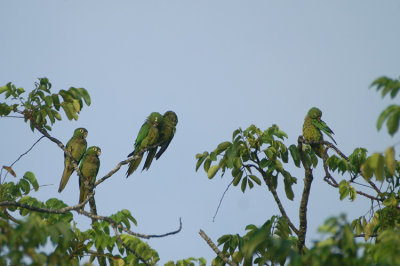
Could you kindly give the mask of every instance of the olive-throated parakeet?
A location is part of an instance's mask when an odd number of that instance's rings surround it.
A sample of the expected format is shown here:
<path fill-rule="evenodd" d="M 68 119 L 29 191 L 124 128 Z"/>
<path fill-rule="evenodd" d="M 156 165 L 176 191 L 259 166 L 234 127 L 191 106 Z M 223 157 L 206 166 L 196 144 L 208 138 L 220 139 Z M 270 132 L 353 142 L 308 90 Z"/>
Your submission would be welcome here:
<path fill-rule="evenodd" d="M 101 149 L 99 147 L 95 146 L 90 146 L 87 150 L 83 158 L 82 159 L 80 166 L 80 170 L 85 179 L 90 183 L 88 184 L 93 184 L 95 181 L 99 170 L 100 164 L 100 162 L 99 157 L 101 153 Z M 86 199 L 88 192 L 88 191 L 84 184 L 82 184 L 80 178 L 79 180 L 80 194 L 79 199 L 79 203 L 81 203 Z"/>
<path fill-rule="evenodd" d="M 336 145 L 336 142 L 330 134 L 334 134 L 332 130 L 327 126 L 325 122 L 321 120 L 322 113 L 320 109 L 313 107 L 308 112 L 305 118 L 303 126 L 303 135 L 306 140 L 311 141 L 318 141 L 323 140 L 323 136 L 321 131 L 325 133 L 329 137 L 330 137 Z M 322 158 L 324 153 L 325 149 L 323 144 L 311 144 L 311 146 L 319 157 Z"/>
<path fill-rule="evenodd" d="M 85 138 L 87 137 L 88 131 L 84 128 L 77 128 L 74 132 L 73 137 L 67 142 L 66 148 L 71 154 L 73 158 L 78 165 L 85 152 L 87 147 L 87 143 Z M 74 170 L 71 158 L 64 153 L 64 169 L 60 183 L 59 187 L 58 192 L 61 192 L 65 187 L 68 181 Z"/>
<path fill-rule="evenodd" d="M 165 151 L 169 145 L 173 138 L 176 130 L 176 126 L 178 122 L 178 119 L 176 113 L 172 111 L 167 111 L 163 116 L 163 120 L 159 134 L 160 135 L 158 141 L 156 141 L 160 143 L 159 147 L 160 147 L 159 151 L 157 153 L 157 147 L 150 149 L 142 171 L 146 168 L 148 170 L 151 164 L 154 157 L 155 155 L 156 157 L 157 161 L 160 157 Z"/>
<path fill-rule="evenodd" d="M 159 136 L 159 127 L 162 123 L 163 117 L 159 112 L 152 112 L 146 120 L 142 126 L 140 130 L 136 139 L 134 147 L 134 151 L 128 155 L 128 157 L 137 155 L 148 147 L 153 145 L 157 143 Z M 130 162 L 126 175 L 127 177 L 133 173 L 137 168 L 142 160 L 143 154 L 140 154 L 138 159 L 136 159 Z"/>

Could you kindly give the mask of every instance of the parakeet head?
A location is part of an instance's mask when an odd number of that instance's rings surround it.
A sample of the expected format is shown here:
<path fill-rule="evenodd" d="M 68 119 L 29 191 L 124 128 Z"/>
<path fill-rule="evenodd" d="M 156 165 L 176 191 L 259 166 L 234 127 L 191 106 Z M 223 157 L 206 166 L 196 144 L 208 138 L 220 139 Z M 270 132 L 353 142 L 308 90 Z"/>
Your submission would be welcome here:
<path fill-rule="evenodd" d="M 311 108 L 308 112 L 308 116 L 312 119 L 315 119 L 320 120 L 322 115 L 322 114 L 321 110 L 316 107 Z"/>
<path fill-rule="evenodd" d="M 172 111 L 167 111 L 164 115 L 164 120 L 166 120 L 173 123 L 175 125 L 177 125 L 178 121 L 178 119 L 176 113 Z"/>
<path fill-rule="evenodd" d="M 84 128 L 77 128 L 76 130 L 75 128 L 74 135 L 74 136 L 86 138 L 88 133 L 88 131 Z"/>
<path fill-rule="evenodd" d="M 149 117 L 148 120 L 152 125 L 152 126 L 156 127 L 160 124 L 162 123 L 163 119 L 162 115 L 160 113 L 156 112 L 152 112 Z"/>
<path fill-rule="evenodd" d="M 101 149 L 99 147 L 95 146 L 92 146 L 88 148 L 86 152 L 86 154 L 97 154 L 97 156 L 100 156 L 101 154 Z"/>

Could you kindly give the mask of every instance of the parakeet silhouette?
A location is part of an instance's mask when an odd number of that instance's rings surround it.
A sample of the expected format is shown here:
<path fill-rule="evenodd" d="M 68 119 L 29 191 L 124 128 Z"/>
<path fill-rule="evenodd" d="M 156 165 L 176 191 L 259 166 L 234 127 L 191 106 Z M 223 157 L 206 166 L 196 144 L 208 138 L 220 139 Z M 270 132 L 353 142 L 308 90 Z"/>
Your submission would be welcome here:
<path fill-rule="evenodd" d="M 322 113 L 320 109 L 313 107 L 308 112 L 305 118 L 303 126 L 303 135 L 306 140 L 311 141 L 318 141 L 323 140 L 323 136 L 321 132 L 322 130 L 336 145 L 336 142 L 332 136 L 334 134 L 332 130 L 327 126 L 325 122 L 321 120 Z M 322 158 L 324 153 L 325 149 L 323 144 L 311 144 L 311 146 L 319 157 Z"/>
<path fill-rule="evenodd" d="M 158 160 L 168 147 L 174 136 L 176 130 L 176 126 L 178 122 L 178 119 L 176 113 L 172 111 L 167 111 L 163 116 L 163 121 L 160 128 L 159 134 L 159 138 L 157 142 L 161 144 L 159 145 L 160 149 L 157 153 L 157 147 L 150 149 L 143 168 L 142 171 L 145 169 L 148 170 L 153 160 L 154 156 L 155 156 L 157 160 Z"/>
<path fill-rule="evenodd" d="M 70 151 L 71 155 L 78 165 L 83 156 L 85 152 L 87 147 L 87 143 L 85 138 L 87 137 L 88 131 L 84 128 L 77 128 L 74 132 L 73 137 L 67 142 L 66 149 Z M 64 169 L 60 183 L 59 187 L 58 192 L 61 192 L 65 187 L 68 181 L 74 170 L 71 158 L 64 153 Z"/>
<path fill-rule="evenodd" d="M 101 149 L 96 146 L 92 146 L 87 149 L 87 150 L 83 158 L 82 159 L 80 166 L 80 170 L 85 179 L 92 185 L 95 181 L 99 170 L 100 164 L 100 162 L 99 157 L 101 153 Z M 81 203 L 86 199 L 88 192 L 88 191 L 84 184 L 82 184 L 80 178 L 79 180 L 80 194 L 79 199 L 79 203 Z"/>
<path fill-rule="evenodd" d="M 134 147 L 134 151 L 129 154 L 128 157 L 137 155 L 144 150 L 149 147 L 157 143 L 159 136 L 159 125 L 161 125 L 163 121 L 163 116 L 157 112 L 153 112 L 146 120 L 142 126 L 140 130 L 136 139 Z M 140 154 L 138 159 L 136 159 L 130 162 L 126 175 L 127 177 L 133 173 L 137 168 L 142 160 L 143 154 Z"/>

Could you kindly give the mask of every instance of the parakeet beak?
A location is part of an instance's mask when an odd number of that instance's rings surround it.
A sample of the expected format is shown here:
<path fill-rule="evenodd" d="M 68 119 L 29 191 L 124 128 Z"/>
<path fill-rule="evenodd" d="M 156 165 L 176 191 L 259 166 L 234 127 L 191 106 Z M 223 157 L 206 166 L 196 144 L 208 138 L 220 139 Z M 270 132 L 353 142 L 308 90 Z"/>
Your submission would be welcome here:
<path fill-rule="evenodd" d="M 97 153 L 98 156 L 102 155 L 101 154 L 101 150 L 98 150 Z"/>
<path fill-rule="evenodd" d="M 85 137 L 83 138 L 87 138 L 88 133 L 86 131 L 83 136 Z"/>

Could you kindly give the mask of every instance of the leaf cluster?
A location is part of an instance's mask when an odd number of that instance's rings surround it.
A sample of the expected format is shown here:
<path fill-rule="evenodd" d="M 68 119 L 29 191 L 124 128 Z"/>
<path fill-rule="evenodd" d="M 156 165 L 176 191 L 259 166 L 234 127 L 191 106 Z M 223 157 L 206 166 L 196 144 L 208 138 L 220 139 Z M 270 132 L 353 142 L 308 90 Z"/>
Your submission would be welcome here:
<path fill-rule="evenodd" d="M 386 124 L 389 134 L 393 136 L 397 131 L 399 127 L 400 115 L 400 105 L 393 104 L 387 107 L 380 115 L 377 122 L 377 127 L 379 131 L 386 120 Z M 376 79 L 371 85 L 371 87 L 376 87 L 377 91 L 381 90 L 382 98 L 386 96 L 386 95 L 390 95 L 390 98 L 395 98 L 400 89 L 400 79 L 394 79 L 387 77 L 383 76 Z"/>
<path fill-rule="evenodd" d="M 252 124 L 247 129 L 243 130 L 240 128 L 233 132 L 232 141 L 226 141 L 221 143 L 211 152 L 206 152 L 196 155 L 197 162 L 196 167 L 196 172 L 202 164 L 204 169 L 210 180 L 221 170 L 221 176 L 224 176 L 225 172 L 229 169 L 233 178 L 232 182 L 235 187 L 241 184 L 240 188 L 244 193 L 247 187 L 253 189 L 254 183 L 261 186 L 261 178 L 256 173 L 260 174 L 262 179 L 267 179 L 276 190 L 278 183 L 278 177 L 282 177 L 284 183 L 286 195 L 292 201 L 294 197 L 292 186 L 298 180 L 285 170 L 284 165 L 289 159 L 289 150 L 283 142 L 287 135 L 276 124 L 263 131 Z M 295 152 L 291 147 L 291 156 L 296 162 L 300 162 L 297 148 Z"/>
<path fill-rule="evenodd" d="M 67 90 L 61 90 L 57 93 L 52 93 L 51 90 L 52 85 L 47 78 L 39 78 L 39 82 L 35 83 L 35 89 L 26 95 L 24 88 L 18 88 L 13 84 L 11 82 L 1 87 L 0 88 L 0 94 L 5 93 L 5 99 L 10 99 L 14 104 L 8 104 L 2 101 L 0 104 L 0 116 L 7 116 L 12 112 L 22 114 L 25 120 L 30 122 L 30 126 L 33 132 L 35 125 L 37 126 L 51 131 L 51 127 L 49 124 L 53 125 L 58 120 L 62 120 L 60 110 L 62 109 L 69 120 L 78 120 L 78 115 L 83 107 L 83 101 L 89 106 L 91 102 L 90 96 L 84 88 L 79 88 L 71 87 Z"/>

